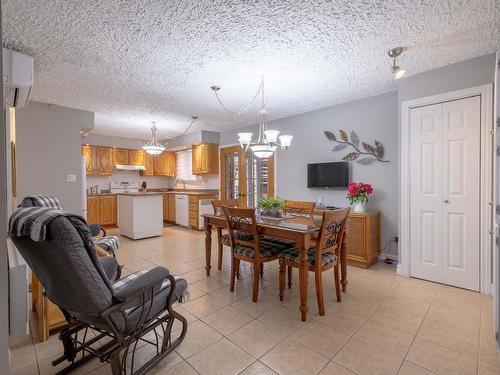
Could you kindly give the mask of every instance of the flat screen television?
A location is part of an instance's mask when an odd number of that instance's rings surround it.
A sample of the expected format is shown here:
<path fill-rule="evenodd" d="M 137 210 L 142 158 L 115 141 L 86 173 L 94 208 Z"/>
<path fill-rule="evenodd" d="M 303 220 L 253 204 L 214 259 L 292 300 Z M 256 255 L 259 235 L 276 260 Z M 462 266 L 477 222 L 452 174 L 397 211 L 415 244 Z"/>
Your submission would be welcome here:
<path fill-rule="evenodd" d="M 307 169 L 307 178 L 308 188 L 344 188 L 348 186 L 349 178 L 349 162 L 329 162 L 327 163 L 320 163 L 308 164 Z"/>

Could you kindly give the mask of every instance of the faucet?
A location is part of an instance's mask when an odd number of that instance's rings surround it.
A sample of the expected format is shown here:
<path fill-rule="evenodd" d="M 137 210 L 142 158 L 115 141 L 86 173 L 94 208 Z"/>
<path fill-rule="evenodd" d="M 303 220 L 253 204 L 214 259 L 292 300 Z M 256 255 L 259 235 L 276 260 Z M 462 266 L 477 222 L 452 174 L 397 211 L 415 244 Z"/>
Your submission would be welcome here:
<path fill-rule="evenodd" d="M 174 188 L 176 186 L 178 182 L 182 182 L 184 191 L 186 189 L 185 185 L 185 181 L 182 179 L 176 179 L 174 184 Z"/>

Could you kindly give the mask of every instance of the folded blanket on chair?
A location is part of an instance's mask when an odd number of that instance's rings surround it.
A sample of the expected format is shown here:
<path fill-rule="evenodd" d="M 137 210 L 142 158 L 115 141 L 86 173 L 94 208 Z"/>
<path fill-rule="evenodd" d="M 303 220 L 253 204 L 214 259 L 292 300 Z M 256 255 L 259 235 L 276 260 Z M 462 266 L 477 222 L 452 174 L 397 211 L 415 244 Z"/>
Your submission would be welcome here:
<path fill-rule="evenodd" d="M 105 250 L 113 255 L 115 255 L 116 252 L 120 246 L 120 244 L 119 240 L 117 236 L 108 236 L 104 237 L 98 238 L 94 240 L 94 244 L 99 246 Z"/>
<path fill-rule="evenodd" d="M 63 216 L 76 218 L 80 220 L 86 225 L 85 220 L 80 216 L 46 207 L 29 207 L 25 208 L 18 208 L 11 216 L 9 220 L 9 232 L 12 237 L 30 237 L 32 240 L 37 242 L 45 240 L 46 236 L 46 228 L 51 221 L 57 217 Z"/>
<path fill-rule="evenodd" d="M 54 197 L 46 195 L 36 194 L 38 195 L 31 195 L 24 198 L 23 201 L 29 199 L 30 199 L 35 202 L 34 206 L 36 206 L 50 208 L 58 210 L 62 210 L 62 207 L 58 199 Z"/>

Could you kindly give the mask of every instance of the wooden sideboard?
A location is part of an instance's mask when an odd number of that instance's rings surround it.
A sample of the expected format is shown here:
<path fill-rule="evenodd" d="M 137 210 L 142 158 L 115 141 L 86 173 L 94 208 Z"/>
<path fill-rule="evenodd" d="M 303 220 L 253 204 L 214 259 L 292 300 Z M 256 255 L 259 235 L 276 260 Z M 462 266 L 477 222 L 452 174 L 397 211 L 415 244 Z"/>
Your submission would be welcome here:
<path fill-rule="evenodd" d="M 346 231 L 347 237 L 347 258 L 348 264 L 364 268 L 368 268 L 372 264 L 376 263 L 381 251 L 381 238 L 380 211 L 369 211 L 361 213 L 356 213 L 351 211 L 348 218 Z M 324 210 L 319 209 L 315 209 L 315 214 L 321 215 Z"/>

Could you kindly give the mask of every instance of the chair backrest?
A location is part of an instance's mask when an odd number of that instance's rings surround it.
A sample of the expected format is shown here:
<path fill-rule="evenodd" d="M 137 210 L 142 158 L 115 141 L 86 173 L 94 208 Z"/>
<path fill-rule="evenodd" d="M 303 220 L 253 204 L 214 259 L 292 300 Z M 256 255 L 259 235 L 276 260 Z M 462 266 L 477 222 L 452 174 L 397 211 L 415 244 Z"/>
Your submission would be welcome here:
<path fill-rule="evenodd" d="M 260 257 L 260 245 L 259 236 L 255 212 L 255 208 L 236 208 L 223 206 L 223 209 L 226 220 L 229 233 L 231 246 L 233 250 L 236 245 L 245 245 L 254 248 L 255 252 L 255 258 Z"/>
<path fill-rule="evenodd" d="M 324 211 L 321 225 L 317 240 L 316 253 L 316 264 L 321 266 L 321 255 L 328 252 L 334 252 L 338 257 L 340 252 L 340 248 L 342 244 L 346 223 L 350 209 L 349 207 L 332 211 Z"/>
<path fill-rule="evenodd" d="M 220 200 L 213 200 L 211 201 L 214 211 L 214 215 L 224 215 L 223 208 L 224 207 L 238 207 L 238 200 L 236 199 L 222 199 Z"/>
<path fill-rule="evenodd" d="M 293 216 L 308 216 L 312 217 L 313 215 L 316 202 L 302 201 L 285 200 L 285 206 L 284 210 L 286 214 Z"/>
<path fill-rule="evenodd" d="M 108 281 L 97 257 L 95 251 L 87 225 L 79 219 L 62 216 L 53 219 L 47 226 L 46 239 L 42 241 L 36 242 L 27 237 L 12 237 L 13 242 L 43 286 L 47 297 L 58 306 L 76 316 L 82 315 L 95 317 L 113 304 L 112 288 Z"/>

